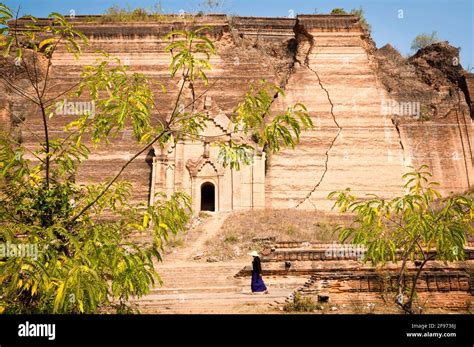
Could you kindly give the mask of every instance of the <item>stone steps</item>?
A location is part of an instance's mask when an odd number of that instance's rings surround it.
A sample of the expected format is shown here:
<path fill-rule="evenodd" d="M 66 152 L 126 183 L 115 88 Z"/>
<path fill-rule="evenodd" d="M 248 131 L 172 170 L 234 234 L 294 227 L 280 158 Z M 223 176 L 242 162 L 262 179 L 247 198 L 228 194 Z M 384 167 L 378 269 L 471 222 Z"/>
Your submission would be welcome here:
<path fill-rule="evenodd" d="M 153 288 L 148 296 L 147 295 L 148 300 L 152 300 L 158 298 L 161 300 L 167 295 L 181 294 L 200 293 L 206 292 L 221 293 L 231 293 L 240 292 L 238 287 L 232 286 L 218 286 L 206 285 L 207 283 L 203 282 L 201 287 L 178 287 L 179 284 L 175 283 L 173 288 Z M 183 283 L 180 284 L 183 285 Z"/>
<path fill-rule="evenodd" d="M 164 264 L 157 264 L 157 270 L 163 282 L 163 286 L 152 288 L 148 295 L 139 299 L 132 299 L 130 302 L 138 305 L 142 313 L 233 313 L 246 312 L 267 311 L 271 305 L 281 304 L 291 292 L 303 284 L 306 279 L 299 277 L 277 277 L 269 276 L 263 278 L 271 293 L 264 295 L 251 295 L 250 290 L 250 278 L 237 278 L 233 276 L 246 264 L 240 262 L 234 263 L 192 263 L 188 262 L 179 264 L 166 263 L 166 259 Z"/>
<path fill-rule="evenodd" d="M 264 312 L 269 310 L 269 306 L 283 303 L 286 298 L 292 291 L 291 289 L 273 289 L 267 294 L 263 294 L 253 295 L 249 293 L 239 292 L 235 293 L 225 292 L 226 293 L 208 291 L 201 293 L 192 293 L 149 296 L 141 299 L 137 302 L 142 313 L 197 313 L 201 314 L 208 313 L 233 313 Z"/>

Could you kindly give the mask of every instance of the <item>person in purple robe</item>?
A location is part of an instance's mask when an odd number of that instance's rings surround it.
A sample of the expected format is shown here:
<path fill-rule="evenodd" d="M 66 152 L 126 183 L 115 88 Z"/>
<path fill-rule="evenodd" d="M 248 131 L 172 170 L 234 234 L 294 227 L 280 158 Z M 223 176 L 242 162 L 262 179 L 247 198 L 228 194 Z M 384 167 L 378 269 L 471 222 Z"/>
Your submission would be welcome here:
<path fill-rule="evenodd" d="M 251 285 L 251 289 L 252 293 L 261 293 L 268 294 L 268 291 L 266 286 L 263 281 L 262 277 L 262 273 L 261 262 L 259 255 L 255 250 L 247 254 L 253 257 L 252 268 Z"/>

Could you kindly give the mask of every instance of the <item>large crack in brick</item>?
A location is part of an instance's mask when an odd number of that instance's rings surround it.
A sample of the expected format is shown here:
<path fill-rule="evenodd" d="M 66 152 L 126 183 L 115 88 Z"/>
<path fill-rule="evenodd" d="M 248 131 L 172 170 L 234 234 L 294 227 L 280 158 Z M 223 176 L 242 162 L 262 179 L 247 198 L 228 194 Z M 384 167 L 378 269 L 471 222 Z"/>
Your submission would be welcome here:
<path fill-rule="evenodd" d="M 401 149 L 402 151 L 403 161 L 405 164 L 405 151 L 401 135 L 401 131 L 400 130 L 398 120 L 393 117 L 391 117 L 391 121 L 395 128 L 397 132 Z"/>
<path fill-rule="evenodd" d="M 297 60 L 297 55 L 295 55 L 295 60 L 299 62 L 303 66 L 313 73 L 317 77 L 318 83 L 321 89 L 325 92 L 328 101 L 330 105 L 330 112 L 334 123 L 338 129 L 336 135 L 334 136 L 325 152 L 324 169 L 319 179 L 314 186 L 302 200 L 298 202 L 295 208 L 297 208 L 303 204 L 304 202 L 308 201 L 316 208 L 314 204 L 311 200 L 312 195 L 322 183 L 328 171 L 329 165 L 329 153 L 337 140 L 343 129 L 338 122 L 334 113 L 334 104 L 331 98 L 330 94 L 328 90 L 323 84 L 320 76 L 317 71 L 310 66 L 309 61 L 309 56 L 312 51 L 314 44 L 314 39 L 303 27 L 299 26 L 297 21 L 295 28 L 295 35 L 298 39 L 298 35 L 303 35 L 310 43 L 309 49 L 306 53 L 305 59 L 303 63 Z"/>

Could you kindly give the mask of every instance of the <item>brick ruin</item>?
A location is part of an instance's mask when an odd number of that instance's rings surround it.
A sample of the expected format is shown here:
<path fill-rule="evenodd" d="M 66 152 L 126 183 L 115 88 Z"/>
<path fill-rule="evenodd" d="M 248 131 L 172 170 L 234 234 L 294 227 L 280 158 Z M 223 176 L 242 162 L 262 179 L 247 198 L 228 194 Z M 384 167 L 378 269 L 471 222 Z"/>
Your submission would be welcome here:
<path fill-rule="evenodd" d="M 393 66 L 395 59 L 383 49 L 377 49 L 355 15 L 300 15 L 294 18 L 227 17 L 220 14 L 190 19 L 168 16 L 158 22 L 103 23 L 79 16 L 71 21 L 89 38 L 91 45 L 84 48 L 81 58 L 77 60 L 62 47 L 53 56 L 52 83 L 55 87 L 51 94 L 67 90 L 75 84 L 83 67 L 94 62 L 98 55 L 97 50 L 104 50 L 130 66 L 130 71 L 147 73 L 151 81 L 164 83 L 169 92 L 165 94 L 156 89 L 157 105 L 167 112 L 176 92 L 176 81 L 169 79 L 168 66 L 171 56 L 164 51 L 164 35 L 173 29 L 211 26 L 210 36 L 216 43 L 217 55 L 211 58 L 213 70 L 208 73 L 211 89 L 200 101 L 197 108 L 209 115 L 207 135 L 222 135 L 229 123 L 231 114 L 251 83 L 263 78 L 281 85 L 287 98 L 276 95 L 271 110 L 277 112 L 299 101 L 307 106 L 315 125 L 314 131 L 305 131 L 296 150 L 286 149 L 274 155 L 259 152 L 254 158 L 254 165 L 245 167 L 238 171 L 222 167 L 217 159 L 217 149 L 203 142 L 181 141 L 163 150 L 155 148 L 137 158 L 123 175 L 134 184 L 134 198 L 141 202 L 151 202 L 155 192 L 185 191 L 192 196 L 196 213 L 202 208 L 223 211 L 262 208 L 295 208 L 329 210 L 332 204 L 326 197 L 329 192 L 347 187 L 360 194 L 371 193 L 388 197 L 402 193 L 401 176 L 409 166 L 428 165 L 445 193 L 466 191 L 474 180 L 472 152 L 473 124 L 470 115 L 472 108 L 472 77 L 464 73 L 460 64 L 446 68 L 451 60 L 459 59 L 457 49 L 441 47 L 441 53 L 421 52 L 406 62 Z M 96 182 L 115 173 L 138 148 L 128 132 L 124 131 L 123 135 L 96 149 L 82 168 L 77 178 L 78 182 Z M 2 88 L 0 119 L 2 127 L 11 129 L 30 148 L 43 133 L 39 112 L 12 91 Z M 61 137 L 65 126 L 75 115 L 57 115 L 49 120 L 52 135 Z M 418 111 L 416 116 L 395 111 L 405 109 L 409 112 Z M 439 61 L 439 54 L 445 54 L 448 62 Z M 403 92 L 392 86 L 403 84 Z M 197 93 L 202 92 L 204 87 L 199 85 Z M 67 99 L 74 102 L 87 101 Z"/>
<path fill-rule="evenodd" d="M 366 263 L 361 262 L 362 254 L 357 254 L 357 249 L 348 252 L 349 248 L 345 245 L 336 243 L 312 242 L 280 242 L 272 240 L 266 243 L 262 258 L 264 278 L 290 278 L 296 283 L 297 279 L 304 278 L 305 282 L 295 288 L 295 292 L 299 292 L 302 296 L 314 298 L 314 302 L 321 301 L 322 297 L 327 297 L 331 306 L 341 310 L 349 308 L 353 309 L 360 309 L 360 313 L 370 311 L 371 305 L 384 306 L 386 310 L 394 307 L 394 299 L 397 293 L 397 285 L 399 278 L 399 264 L 386 264 L 383 268 L 371 266 L 370 261 Z M 474 301 L 474 242 L 469 242 L 465 249 L 465 261 L 446 264 L 439 261 L 429 261 L 417 281 L 417 294 L 416 305 L 419 310 L 432 313 L 446 311 L 472 312 Z M 403 280 L 407 287 L 411 287 L 417 268 L 416 264 L 410 263 Z M 249 278 L 251 271 L 251 266 L 246 266 L 236 274 L 236 278 Z"/>

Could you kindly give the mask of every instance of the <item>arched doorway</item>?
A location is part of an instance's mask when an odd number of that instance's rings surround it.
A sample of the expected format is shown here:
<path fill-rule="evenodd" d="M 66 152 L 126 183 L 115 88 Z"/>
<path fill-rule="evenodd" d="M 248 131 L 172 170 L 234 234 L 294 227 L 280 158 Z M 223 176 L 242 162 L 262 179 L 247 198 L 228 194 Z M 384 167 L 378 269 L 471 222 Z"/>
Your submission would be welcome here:
<path fill-rule="evenodd" d="M 201 211 L 215 211 L 215 185 L 209 182 L 206 182 L 201 185 Z"/>

